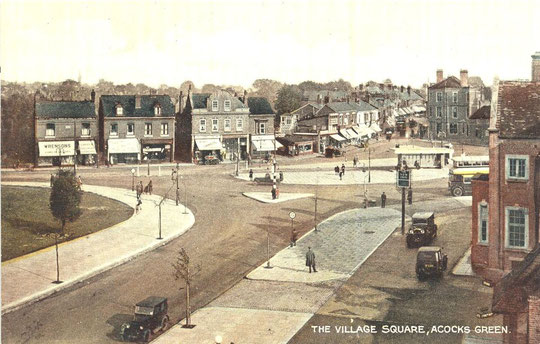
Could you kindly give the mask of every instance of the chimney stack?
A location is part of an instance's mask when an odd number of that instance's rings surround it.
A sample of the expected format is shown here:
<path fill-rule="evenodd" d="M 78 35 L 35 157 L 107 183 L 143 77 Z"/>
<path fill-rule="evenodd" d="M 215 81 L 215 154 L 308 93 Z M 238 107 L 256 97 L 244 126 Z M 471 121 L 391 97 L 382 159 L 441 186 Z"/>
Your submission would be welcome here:
<path fill-rule="evenodd" d="M 443 80 L 443 71 L 442 69 L 438 69 L 436 72 L 436 83 L 442 82 Z"/>
<path fill-rule="evenodd" d="M 468 81 L 468 71 L 464 69 L 463 68 L 460 72 L 461 87 L 467 87 L 469 86 Z"/>
<path fill-rule="evenodd" d="M 95 93 L 94 89 L 92 89 L 91 94 L 91 101 L 94 102 L 95 102 L 95 97 L 96 93 Z"/>
<path fill-rule="evenodd" d="M 247 90 L 244 90 L 243 101 L 244 104 L 247 105 Z"/>
<path fill-rule="evenodd" d="M 408 95 L 411 95 L 411 86 L 409 86 L 408 85 L 407 90 Z"/>
<path fill-rule="evenodd" d="M 179 106 L 178 112 L 181 114 L 183 111 L 183 91 L 180 91 L 179 100 L 178 102 Z"/>
<path fill-rule="evenodd" d="M 532 74 L 531 81 L 534 82 L 540 82 L 540 51 L 532 55 Z"/>
<path fill-rule="evenodd" d="M 400 93 L 403 93 L 404 91 L 404 86 L 402 86 L 404 85 L 400 86 Z"/>
<path fill-rule="evenodd" d="M 135 107 L 136 109 L 140 109 L 141 107 L 141 97 L 140 95 L 136 95 L 135 98 Z"/>

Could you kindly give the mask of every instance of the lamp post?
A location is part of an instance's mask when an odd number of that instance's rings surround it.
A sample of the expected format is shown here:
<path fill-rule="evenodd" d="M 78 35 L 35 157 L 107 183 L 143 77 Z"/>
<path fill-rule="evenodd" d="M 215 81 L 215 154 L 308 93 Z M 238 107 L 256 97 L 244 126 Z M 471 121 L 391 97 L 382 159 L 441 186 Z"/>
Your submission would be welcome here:
<path fill-rule="evenodd" d="M 173 182 L 176 181 L 176 193 L 175 197 L 176 205 L 177 207 L 179 204 L 179 165 L 177 162 L 176 167 L 177 168 L 172 170 L 171 179 Z"/>
<path fill-rule="evenodd" d="M 133 168 L 131 169 L 132 179 L 132 191 L 134 191 L 134 185 L 135 169 Z"/>
<path fill-rule="evenodd" d="M 268 222 L 266 230 L 267 232 L 267 265 L 263 268 L 269 269 L 273 268 L 270 264 L 270 255 L 269 248 L 270 244 L 269 233 L 270 221 L 268 218 Z"/>

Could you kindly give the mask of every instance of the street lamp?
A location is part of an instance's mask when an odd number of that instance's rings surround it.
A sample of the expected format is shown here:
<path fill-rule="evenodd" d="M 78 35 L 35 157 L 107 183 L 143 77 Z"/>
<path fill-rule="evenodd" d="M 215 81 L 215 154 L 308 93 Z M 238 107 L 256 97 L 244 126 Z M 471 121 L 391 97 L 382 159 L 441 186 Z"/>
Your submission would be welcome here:
<path fill-rule="evenodd" d="M 178 179 L 179 175 L 179 165 L 177 162 L 176 166 L 176 170 L 174 169 L 172 170 L 171 179 L 172 181 L 176 181 L 176 196 L 175 198 L 176 202 L 176 206 L 180 205 L 179 204 L 179 183 Z"/>
<path fill-rule="evenodd" d="M 131 169 L 132 179 L 132 191 L 134 191 L 134 183 L 135 169 L 133 168 Z"/>
<path fill-rule="evenodd" d="M 267 233 L 267 264 L 264 268 L 268 269 L 272 269 L 273 268 L 270 264 L 270 254 L 269 250 L 270 242 L 269 235 L 270 219 L 268 219 L 268 224 L 266 229 Z"/>

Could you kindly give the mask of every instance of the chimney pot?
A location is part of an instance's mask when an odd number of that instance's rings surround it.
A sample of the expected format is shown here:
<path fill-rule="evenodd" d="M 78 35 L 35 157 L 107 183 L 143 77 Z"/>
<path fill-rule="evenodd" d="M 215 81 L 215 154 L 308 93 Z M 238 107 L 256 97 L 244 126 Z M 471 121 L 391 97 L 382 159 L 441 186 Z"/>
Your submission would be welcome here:
<path fill-rule="evenodd" d="M 443 81 L 443 71 L 442 69 L 438 69 L 436 72 L 436 82 L 438 83 Z"/>
<path fill-rule="evenodd" d="M 461 87 L 467 87 L 469 86 L 468 81 L 468 71 L 464 69 L 463 68 L 460 72 L 460 77 Z"/>

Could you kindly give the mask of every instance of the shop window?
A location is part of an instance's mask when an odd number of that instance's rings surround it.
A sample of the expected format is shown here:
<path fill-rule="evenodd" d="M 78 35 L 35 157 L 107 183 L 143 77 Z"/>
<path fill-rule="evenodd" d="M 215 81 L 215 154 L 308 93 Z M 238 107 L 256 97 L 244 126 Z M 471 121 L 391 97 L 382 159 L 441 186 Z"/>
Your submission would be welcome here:
<path fill-rule="evenodd" d="M 452 107 L 452 117 L 455 119 L 459 118 L 458 117 L 458 112 L 457 107 L 453 106 L 455 107 Z"/>
<path fill-rule="evenodd" d="M 212 111 L 218 111 L 218 100 L 213 100 L 212 103 Z"/>
<path fill-rule="evenodd" d="M 516 180 L 528 180 L 528 163 L 529 157 L 526 155 L 506 155 L 506 178 Z"/>
<path fill-rule="evenodd" d="M 506 247 L 511 248 L 527 248 L 528 234 L 528 224 L 527 209 L 523 208 L 515 207 L 506 207 Z"/>
<path fill-rule="evenodd" d="M 118 136 L 118 124 L 116 123 L 112 123 L 110 127 L 110 136 Z"/>
<path fill-rule="evenodd" d="M 162 136 L 168 136 L 169 134 L 169 128 L 168 123 L 161 123 L 161 127 L 160 134 Z"/>
<path fill-rule="evenodd" d="M 212 119 L 212 132 L 217 132 L 219 129 L 219 124 L 218 119 Z"/>
<path fill-rule="evenodd" d="M 457 124 L 455 123 L 451 123 L 450 126 L 450 134 L 457 134 L 458 130 L 457 128 Z"/>
<path fill-rule="evenodd" d="M 224 131 L 230 132 L 232 130 L 231 127 L 231 119 L 225 119 L 224 122 Z"/>
<path fill-rule="evenodd" d="M 135 132 L 134 134 L 135 127 L 134 123 L 128 123 L 127 126 L 127 136 L 134 136 Z"/>
<path fill-rule="evenodd" d="M 483 243 L 487 243 L 488 241 L 488 223 L 489 219 L 488 208 L 488 204 L 486 203 L 479 203 L 478 206 L 478 242 Z"/>
<path fill-rule="evenodd" d="M 82 123 L 82 128 L 81 135 L 84 136 L 90 136 L 91 134 L 90 123 Z"/>
<path fill-rule="evenodd" d="M 224 103 L 224 111 L 231 111 L 231 101 L 229 100 L 225 100 Z"/>
<path fill-rule="evenodd" d="M 238 131 L 242 131 L 243 129 L 243 120 L 241 119 L 237 119 L 236 124 L 236 130 Z"/>
<path fill-rule="evenodd" d="M 46 129 L 45 136 L 48 137 L 54 137 L 55 135 L 55 124 L 53 123 L 47 123 L 46 125 Z"/>
<path fill-rule="evenodd" d="M 206 132 L 206 119 L 200 119 L 199 126 L 199 131 L 202 132 Z"/>

